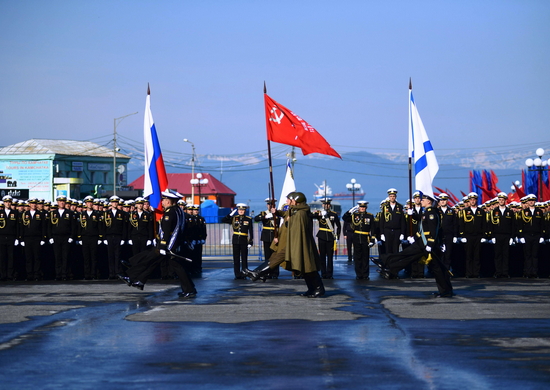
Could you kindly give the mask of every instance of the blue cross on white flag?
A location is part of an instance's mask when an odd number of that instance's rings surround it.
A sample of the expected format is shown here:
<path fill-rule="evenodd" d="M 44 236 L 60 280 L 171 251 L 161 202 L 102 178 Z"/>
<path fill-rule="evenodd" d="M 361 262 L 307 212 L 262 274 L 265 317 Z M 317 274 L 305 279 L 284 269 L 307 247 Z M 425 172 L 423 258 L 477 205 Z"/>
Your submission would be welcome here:
<path fill-rule="evenodd" d="M 432 186 L 433 180 L 439 170 L 439 166 L 432 146 L 422 122 L 415 104 L 412 92 L 412 83 L 410 83 L 409 90 L 409 156 L 414 164 L 415 180 L 415 189 L 423 193 L 432 197 L 434 196 Z"/>

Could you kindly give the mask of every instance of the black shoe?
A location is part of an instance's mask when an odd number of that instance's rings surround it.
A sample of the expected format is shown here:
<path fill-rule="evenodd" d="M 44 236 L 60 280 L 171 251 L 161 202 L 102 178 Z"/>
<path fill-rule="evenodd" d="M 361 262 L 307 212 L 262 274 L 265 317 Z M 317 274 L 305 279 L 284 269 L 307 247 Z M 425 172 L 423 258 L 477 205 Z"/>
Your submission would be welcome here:
<path fill-rule="evenodd" d="M 451 292 L 449 293 L 437 293 L 432 296 L 435 298 L 452 298 L 454 294 Z"/>
<path fill-rule="evenodd" d="M 389 270 L 385 269 L 377 269 L 376 271 L 385 279 L 394 279 L 395 277 L 391 274 Z"/>
<path fill-rule="evenodd" d="M 136 288 L 140 290 L 143 290 L 144 288 L 144 284 L 142 282 L 138 281 L 131 283 L 131 286 Z"/>
<path fill-rule="evenodd" d="M 128 285 L 126 286 L 132 286 L 132 283 L 129 277 L 125 276 L 121 274 L 117 274 L 118 279 L 122 281 Z M 141 289 L 143 289 L 142 287 Z"/>
<path fill-rule="evenodd" d="M 370 259 L 378 268 L 383 269 L 384 267 L 382 263 L 383 262 L 379 262 L 381 261 L 374 259 L 376 258 L 371 257 Z"/>
<path fill-rule="evenodd" d="M 308 297 L 310 295 L 314 294 L 315 291 L 313 290 L 309 290 L 305 292 L 300 294 L 300 296 Z"/>
<path fill-rule="evenodd" d="M 194 298 L 197 296 L 197 292 L 195 289 L 193 292 L 189 292 L 187 293 L 183 292 L 179 292 L 178 294 L 179 298 L 185 299 L 189 299 Z"/>
<path fill-rule="evenodd" d="M 317 298 L 321 297 L 325 295 L 325 291 L 324 287 L 320 286 L 322 287 L 317 287 L 313 292 L 306 296 L 309 298 Z"/>

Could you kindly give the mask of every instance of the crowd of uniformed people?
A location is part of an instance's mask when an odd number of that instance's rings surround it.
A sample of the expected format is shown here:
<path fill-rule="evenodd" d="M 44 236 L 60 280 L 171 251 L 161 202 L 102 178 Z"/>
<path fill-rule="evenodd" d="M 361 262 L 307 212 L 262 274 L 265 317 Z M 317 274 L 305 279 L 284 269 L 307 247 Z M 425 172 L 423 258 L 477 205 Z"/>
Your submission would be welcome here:
<path fill-rule="evenodd" d="M 115 195 L 107 200 L 103 200 L 88 196 L 81 200 L 68 199 L 64 196 L 57 197 L 54 203 L 35 198 L 21 201 L 6 195 L 0 202 L 0 279 L 12 281 L 20 280 L 31 281 L 39 281 L 45 279 L 63 280 L 80 279 L 90 280 L 105 279 L 117 279 L 117 275 L 124 271 L 123 261 L 143 251 L 153 250 L 157 245 L 158 236 L 154 211 L 147 200 L 141 197 L 134 200 L 123 200 Z M 205 220 L 199 214 L 197 205 L 188 205 L 181 199 L 177 206 L 185 211 L 186 228 L 184 233 L 185 249 L 184 257 L 193 260 L 186 265 L 186 271 L 193 276 L 202 272 L 202 246 L 207 238 Z M 175 276 L 167 260 L 160 265 L 160 277 L 168 279 Z"/>

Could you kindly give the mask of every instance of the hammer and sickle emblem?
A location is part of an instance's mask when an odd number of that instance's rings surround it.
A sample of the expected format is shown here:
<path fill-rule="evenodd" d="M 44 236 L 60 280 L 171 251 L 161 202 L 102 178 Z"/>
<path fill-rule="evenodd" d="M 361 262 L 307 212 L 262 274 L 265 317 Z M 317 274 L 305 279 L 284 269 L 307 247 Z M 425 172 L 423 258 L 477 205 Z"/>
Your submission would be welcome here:
<path fill-rule="evenodd" d="M 278 117 L 276 110 L 277 112 L 277 107 L 275 106 L 273 106 L 272 110 L 269 112 L 275 115 L 274 116 L 270 116 L 270 121 L 273 121 L 279 123 L 277 124 L 281 124 L 281 121 L 284 116 L 284 114 L 282 111 Z"/>

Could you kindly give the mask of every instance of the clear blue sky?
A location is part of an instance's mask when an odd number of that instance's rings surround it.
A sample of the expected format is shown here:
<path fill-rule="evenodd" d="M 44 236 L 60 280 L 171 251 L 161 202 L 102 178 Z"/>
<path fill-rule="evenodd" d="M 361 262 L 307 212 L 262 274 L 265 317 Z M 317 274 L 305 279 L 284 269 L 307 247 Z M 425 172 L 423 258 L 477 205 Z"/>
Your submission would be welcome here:
<path fill-rule="evenodd" d="M 407 152 L 408 80 L 412 76 L 415 100 L 436 152 L 443 154 L 459 149 L 502 147 L 505 153 L 524 151 L 533 155 L 537 145 L 550 149 L 550 1 L 517 0 L 433 1 L 236 1 L 67 1 L 4 1 L 0 1 L 1 98 L 0 115 L 3 125 L 1 146 L 33 138 L 49 138 L 110 141 L 114 119 L 139 110 L 139 114 L 125 119 L 118 127 L 119 135 L 141 141 L 147 82 L 151 87 L 151 104 L 162 148 L 190 153 L 190 145 L 182 142 L 183 137 L 193 140 L 199 154 L 246 154 L 266 149 L 262 83 L 266 80 L 269 95 L 307 120 L 341 153 L 354 150 Z"/>

